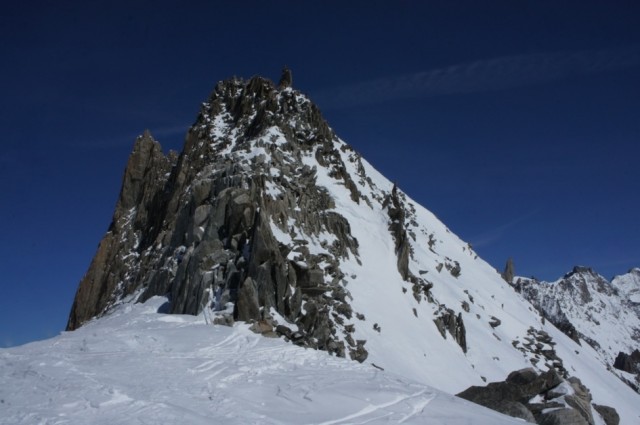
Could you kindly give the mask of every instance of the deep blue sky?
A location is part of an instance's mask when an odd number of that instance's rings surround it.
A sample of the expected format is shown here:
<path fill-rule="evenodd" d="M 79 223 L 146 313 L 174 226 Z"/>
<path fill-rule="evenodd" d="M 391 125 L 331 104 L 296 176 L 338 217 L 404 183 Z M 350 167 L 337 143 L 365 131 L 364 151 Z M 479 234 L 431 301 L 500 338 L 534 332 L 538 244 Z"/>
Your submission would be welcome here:
<path fill-rule="evenodd" d="M 498 269 L 512 255 L 518 274 L 554 280 L 577 264 L 590 265 L 608 278 L 640 264 L 640 24 L 640 4 L 636 1 L 446 1 L 234 2 L 38 1 L 4 3 L 0 17 L 0 195 L 0 348 L 55 335 L 64 328 L 75 290 L 110 222 L 123 171 L 135 137 L 148 127 L 166 149 L 180 150 L 184 134 L 217 81 L 235 75 L 249 78 L 257 73 L 276 80 L 284 63 L 294 70 L 294 85 L 316 101 L 337 133 L 417 201 L 426 206 Z"/>

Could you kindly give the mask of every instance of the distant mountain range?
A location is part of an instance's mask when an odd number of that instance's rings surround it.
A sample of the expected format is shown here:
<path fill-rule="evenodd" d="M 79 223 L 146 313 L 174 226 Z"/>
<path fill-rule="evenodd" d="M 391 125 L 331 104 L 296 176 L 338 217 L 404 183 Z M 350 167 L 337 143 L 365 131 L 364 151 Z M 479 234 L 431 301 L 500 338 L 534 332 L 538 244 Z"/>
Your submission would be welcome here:
<path fill-rule="evenodd" d="M 195 315 L 215 333 L 232 332 L 223 338 L 239 338 L 247 328 L 266 337 L 281 338 L 300 348 L 264 357 L 264 368 L 273 367 L 291 375 L 253 374 L 240 357 L 236 363 L 211 351 L 211 363 L 193 369 L 210 373 L 209 389 L 217 386 L 216 374 L 240 376 L 243 383 L 272 379 L 271 394 L 252 393 L 254 398 L 239 403 L 254 423 L 351 423 L 367 414 L 367 422 L 448 423 L 468 417 L 467 407 L 451 408 L 439 417 L 436 406 L 415 395 L 432 387 L 530 422 L 588 424 L 635 424 L 639 419 L 640 395 L 632 389 L 634 374 L 611 369 L 619 351 L 630 355 L 638 345 L 638 268 L 610 283 L 588 269 L 580 268 L 553 284 L 509 276 L 506 280 L 425 208 L 412 200 L 337 136 L 308 97 L 293 88 L 291 72 L 285 71 L 279 85 L 260 77 L 219 82 L 187 134 L 182 152 L 165 154 L 149 131 L 138 138 L 129 159 L 112 223 L 78 289 L 69 318 L 68 333 L 58 338 L 61 343 L 82 334 L 89 353 L 95 342 L 88 331 L 101 332 L 114 316 L 134 325 L 142 313 L 150 323 L 190 321 L 164 313 Z M 285 421 L 278 411 L 297 408 L 287 402 L 293 395 L 282 386 L 300 377 L 290 371 L 311 349 L 360 362 L 361 366 L 345 366 L 342 378 L 334 365 L 327 370 L 338 382 L 362 366 L 376 373 L 372 386 L 399 377 L 417 384 L 414 399 L 402 394 L 414 413 L 398 413 L 390 399 L 353 405 L 341 402 L 314 404 L 313 379 L 295 393 L 309 390 L 304 409 L 310 419 Z M 180 325 L 146 335 L 143 327 L 132 336 L 121 323 L 110 338 L 119 351 L 139 360 L 141 351 L 148 350 L 151 363 L 157 359 L 157 350 L 170 350 L 172 338 L 181 346 L 180 356 L 189 355 L 183 344 L 191 344 L 201 354 L 208 337 L 200 333 L 191 341 L 180 336 Z M 147 384 L 117 382 L 134 402 Z M 11 410 L 15 424 L 30 423 L 17 406 Z M 35 353 L 18 349 L 2 351 L 4 359 Z M 84 360 L 61 353 L 71 371 Z M 145 418 L 142 410 L 124 409 L 128 417 Z M 46 401 L 39 394 L 34 402 L 46 416 Z M 37 373 L 58 384 L 60 378 L 38 368 Z M 477 424 L 496 423 L 477 413 Z M 143 314 L 132 302 L 148 302 L 147 307 Z M 267 410 L 257 406 L 261 398 L 273 404 Z M 2 377 L 14 370 L 4 363 Z M 27 371 L 34 363 L 22 362 L 20 367 Z M 167 407 L 172 414 L 187 406 Z M 221 332 L 219 326 L 232 326 L 232 330 Z M 57 342 L 47 347 L 55 355 Z M 250 347 L 236 355 L 249 356 Z M 425 170 L 425 179 L 438 179 Z M 100 374 L 98 385 L 110 374 Z M 3 385 L 16 384 L 8 377 Z M 139 361 L 134 368 L 148 367 Z M 76 424 L 87 418 L 79 414 Z M 58 404 L 50 412 L 61 412 Z"/>
<path fill-rule="evenodd" d="M 631 269 L 628 273 L 614 277 L 611 282 L 588 267 L 575 267 L 572 271 L 554 282 L 542 282 L 532 278 L 515 277 L 514 288 L 533 304 L 543 316 L 579 344 L 587 344 L 597 351 L 603 364 L 608 368 L 616 366 L 612 371 L 636 390 L 640 387 L 640 358 L 631 361 L 632 354 L 640 349 L 640 268 Z"/>

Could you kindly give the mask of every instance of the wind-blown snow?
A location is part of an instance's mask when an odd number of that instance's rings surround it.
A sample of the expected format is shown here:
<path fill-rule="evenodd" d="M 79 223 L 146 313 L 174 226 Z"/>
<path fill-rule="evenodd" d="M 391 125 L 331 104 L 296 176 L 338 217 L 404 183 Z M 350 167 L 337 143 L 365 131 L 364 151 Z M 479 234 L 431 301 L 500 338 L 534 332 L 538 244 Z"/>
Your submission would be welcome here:
<path fill-rule="evenodd" d="M 144 304 L 124 305 L 107 317 L 91 322 L 80 329 L 48 340 L 0 351 L 0 425 L 48 424 L 155 424 L 322 424 L 385 423 L 507 425 L 522 422 L 446 394 L 418 382 L 362 364 L 289 344 L 279 339 L 268 339 L 252 333 L 243 324 L 230 327 L 206 325 L 203 317 L 165 315 L 157 312 L 166 299 L 157 297 Z"/>

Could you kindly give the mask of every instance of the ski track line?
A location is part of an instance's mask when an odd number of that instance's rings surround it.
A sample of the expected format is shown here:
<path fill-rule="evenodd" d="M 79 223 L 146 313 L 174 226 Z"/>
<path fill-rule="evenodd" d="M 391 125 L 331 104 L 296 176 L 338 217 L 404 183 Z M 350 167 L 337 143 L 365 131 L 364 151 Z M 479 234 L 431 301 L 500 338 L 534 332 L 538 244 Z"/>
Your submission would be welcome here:
<path fill-rule="evenodd" d="M 431 394 L 429 397 L 419 400 L 416 404 L 412 404 L 413 412 L 406 415 L 397 422 L 399 423 L 403 423 L 412 418 L 418 414 L 423 412 L 425 407 L 437 396 L 435 394 Z M 426 390 L 421 392 L 424 393 Z"/>
<path fill-rule="evenodd" d="M 386 408 L 397 404 L 403 401 L 411 399 L 418 397 L 428 391 L 425 389 L 413 394 L 406 396 L 400 396 L 389 402 L 375 405 L 374 404 L 370 404 L 359 411 L 341 418 L 316 424 L 317 425 L 331 425 L 343 423 L 359 418 L 374 412 L 378 410 Z M 429 403 L 433 398 L 432 396 L 425 404 L 425 405 Z M 379 417 L 374 419 L 379 419 Z M 416 413 L 414 412 L 412 415 Z M 406 421 L 406 417 L 404 420 Z"/>

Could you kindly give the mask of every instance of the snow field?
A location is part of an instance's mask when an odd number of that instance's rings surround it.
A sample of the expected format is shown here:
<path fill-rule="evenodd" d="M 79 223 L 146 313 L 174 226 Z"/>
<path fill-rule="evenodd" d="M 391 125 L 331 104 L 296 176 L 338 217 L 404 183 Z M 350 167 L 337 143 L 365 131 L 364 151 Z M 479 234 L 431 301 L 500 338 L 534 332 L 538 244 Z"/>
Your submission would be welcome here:
<path fill-rule="evenodd" d="M 157 296 L 144 304 L 124 305 L 108 316 L 94 321 L 73 332 L 65 333 L 52 339 L 0 351 L 0 425 L 105 424 L 268 424 L 368 424 L 384 423 L 475 424 L 480 425 L 521 423 L 516 420 L 446 394 L 420 383 L 373 367 L 289 344 L 280 339 L 269 339 L 251 333 L 246 324 L 229 327 L 206 325 L 203 317 L 164 315 L 156 311 L 167 300 Z"/>

